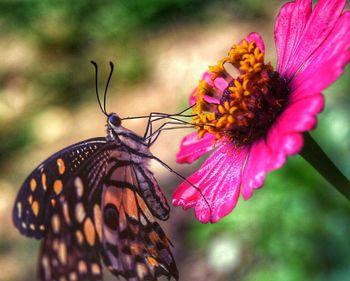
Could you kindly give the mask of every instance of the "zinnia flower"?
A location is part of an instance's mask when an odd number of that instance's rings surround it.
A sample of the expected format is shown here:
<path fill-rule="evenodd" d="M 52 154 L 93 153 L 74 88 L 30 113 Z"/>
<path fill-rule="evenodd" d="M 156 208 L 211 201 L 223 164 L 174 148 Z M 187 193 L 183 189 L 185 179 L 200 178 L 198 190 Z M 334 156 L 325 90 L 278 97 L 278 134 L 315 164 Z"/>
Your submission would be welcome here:
<path fill-rule="evenodd" d="M 282 7 L 277 18 L 274 31 L 278 62 L 275 71 L 271 64 L 264 61 L 264 42 L 258 33 L 252 33 L 231 48 L 227 56 L 220 60 L 217 65 L 209 67 L 190 97 L 190 103 L 193 107 L 193 121 L 198 131 L 187 135 L 182 141 L 177 157 L 178 163 L 191 163 L 209 151 L 215 150 L 197 171 L 178 187 L 173 196 L 173 204 L 177 206 L 182 205 L 184 209 L 194 207 L 197 219 L 204 223 L 216 222 L 231 212 L 234 208 L 241 193 L 245 200 L 253 195 L 253 190 L 263 186 L 266 174 L 281 167 L 285 163 L 288 156 L 299 153 L 303 146 L 303 133 L 315 128 L 317 121 L 316 116 L 323 110 L 324 100 L 321 92 L 341 75 L 345 66 L 350 61 L 350 11 L 343 12 L 346 0 L 320 0 L 313 9 L 311 0 L 298 0 L 286 4 Z M 225 69 L 226 64 L 230 64 L 239 71 L 238 77 L 232 77 Z M 196 185 L 197 189 L 187 182 Z"/>

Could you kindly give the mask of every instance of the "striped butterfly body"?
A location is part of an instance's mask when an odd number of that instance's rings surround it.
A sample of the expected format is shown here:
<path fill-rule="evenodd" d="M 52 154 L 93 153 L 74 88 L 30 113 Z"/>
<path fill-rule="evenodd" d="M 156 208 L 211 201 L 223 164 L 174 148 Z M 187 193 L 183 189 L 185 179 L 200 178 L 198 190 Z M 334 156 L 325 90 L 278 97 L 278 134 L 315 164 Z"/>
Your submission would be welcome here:
<path fill-rule="evenodd" d="M 130 281 L 157 280 L 161 276 L 178 280 L 178 273 L 174 259 L 170 250 L 170 242 L 160 226 L 154 219 L 166 220 L 169 215 L 169 206 L 156 180 L 147 165 L 152 156 L 144 139 L 122 126 L 120 118 L 113 113 L 107 116 L 107 138 L 95 138 L 72 145 L 53 155 L 37 167 L 25 181 L 18 194 L 13 211 L 13 220 L 15 225 L 23 235 L 43 240 L 41 246 L 38 267 L 39 278 L 43 281 L 69 281 L 102 280 L 102 268 L 101 259 L 112 274 Z"/>

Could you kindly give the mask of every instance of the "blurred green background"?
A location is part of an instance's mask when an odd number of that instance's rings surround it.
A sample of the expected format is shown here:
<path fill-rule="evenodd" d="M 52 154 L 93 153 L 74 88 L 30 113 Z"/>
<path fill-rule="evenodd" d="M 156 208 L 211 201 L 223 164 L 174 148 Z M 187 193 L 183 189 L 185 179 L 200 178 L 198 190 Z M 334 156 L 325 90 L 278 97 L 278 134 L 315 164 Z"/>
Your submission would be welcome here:
<path fill-rule="evenodd" d="M 95 60 L 100 65 L 101 89 L 109 72 L 108 61 L 115 61 L 116 70 L 109 93 L 107 106 L 110 111 L 117 111 L 121 116 L 146 114 L 152 111 L 175 112 L 186 107 L 187 97 L 208 65 L 216 62 L 236 42 L 252 31 L 259 31 L 266 40 L 268 58 L 275 64 L 273 36 L 274 20 L 283 1 L 229 0 L 130 0 L 120 1 L 0 1 L 0 191 L 0 281 L 21 281 L 34 279 L 39 242 L 20 236 L 11 224 L 11 211 L 15 196 L 25 177 L 44 159 L 60 148 L 87 138 L 105 135 L 104 128 L 105 120 L 97 105 L 94 89 L 94 72 L 89 60 Z M 295 156 L 280 170 L 268 175 L 265 187 L 245 203 L 242 199 L 233 213 L 217 224 L 203 225 L 195 221 L 192 212 L 174 208 L 168 222 L 162 223 L 175 246 L 174 251 L 180 272 L 180 280 L 241 281 L 297 281 L 301 280 L 334 281 L 350 280 L 350 204 L 299 156 Z M 325 111 L 320 115 L 318 129 L 312 134 L 346 175 L 350 178 L 350 124 L 349 66 L 344 76 L 325 92 L 327 103 Z M 174 163 L 175 154 L 181 137 L 188 132 L 173 131 L 163 135 L 152 149 L 154 153 L 183 174 L 188 176 L 197 166 L 179 166 Z M 153 163 L 152 167 L 169 198 L 180 181 L 174 176 Z M 145 124 L 140 121 L 130 122 L 127 126 L 142 134 Z M 107 274 L 106 280 L 114 279 Z"/>

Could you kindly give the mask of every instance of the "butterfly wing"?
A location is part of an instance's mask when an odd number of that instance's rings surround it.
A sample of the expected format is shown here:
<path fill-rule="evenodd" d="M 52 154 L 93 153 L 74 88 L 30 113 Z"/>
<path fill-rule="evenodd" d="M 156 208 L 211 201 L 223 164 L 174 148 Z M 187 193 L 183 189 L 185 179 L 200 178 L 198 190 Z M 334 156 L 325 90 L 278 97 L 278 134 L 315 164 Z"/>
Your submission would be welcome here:
<path fill-rule="evenodd" d="M 99 257 L 100 252 L 111 273 L 123 276 L 129 281 L 154 280 L 161 276 L 178 278 L 178 272 L 170 248 L 169 241 L 158 223 L 154 221 L 153 215 L 161 219 L 168 218 L 169 208 L 165 198 L 151 172 L 146 169 L 142 155 L 118 150 L 118 146 L 113 142 L 106 142 L 105 138 L 95 138 L 71 146 L 55 154 L 38 166 L 26 180 L 18 193 L 13 212 L 13 221 L 21 233 L 30 237 L 43 238 L 39 261 L 39 276 L 42 281 L 57 280 L 102 280 L 102 272 Z M 117 214 L 117 221 L 112 218 Z M 108 180 L 117 181 L 111 184 Z"/>
<path fill-rule="evenodd" d="M 52 213 L 47 228 L 48 229 L 43 241 L 39 259 L 39 276 L 42 281 L 57 280 L 102 280 L 102 270 L 100 261 L 101 235 L 101 214 L 100 209 L 102 189 L 102 181 L 105 175 L 107 166 L 107 162 L 116 146 L 113 142 L 107 142 L 93 153 L 90 157 L 75 170 L 71 174 L 65 183 L 65 187 L 60 194 L 56 197 L 57 203 L 52 209 Z"/>
<path fill-rule="evenodd" d="M 167 237 L 159 225 L 154 219 L 149 207 L 144 200 L 144 196 L 139 186 L 141 181 L 152 185 L 153 180 L 147 181 L 138 179 L 139 171 L 144 165 L 133 162 L 130 158 L 127 160 L 123 159 L 121 152 L 117 157 L 112 157 L 108 163 L 107 172 L 108 177 L 105 177 L 102 198 L 102 227 L 103 247 L 102 254 L 105 264 L 112 273 L 117 276 L 122 276 L 129 281 L 158 280 L 156 279 L 163 275 L 169 278 L 173 277 L 178 280 L 178 273 L 175 262 L 170 250 L 170 243 Z M 156 201 L 152 202 L 153 211 L 162 209 L 161 206 L 156 207 Z M 155 188 L 146 186 L 146 190 Z"/>
<path fill-rule="evenodd" d="M 14 224 L 22 234 L 30 237 L 41 238 L 45 235 L 48 222 L 51 216 L 52 209 L 57 203 L 57 198 L 65 188 L 73 173 L 86 162 L 88 162 L 91 156 L 98 150 L 106 144 L 105 138 L 93 138 L 70 146 L 56 153 L 42 163 L 27 177 L 18 194 L 16 199 L 13 211 L 13 220 Z"/>
<path fill-rule="evenodd" d="M 169 216 L 170 208 L 167 202 L 167 200 L 159 186 L 152 172 L 146 168 L 151 154 L 144 154 L 135 149 L 128 147 L 127 150 L 117 150 L 112 153 L 109 167 L 107 171 L 106 178 L 110 185 L 118 184 L 118 180 L 114 179 L 113 174 L 118 167 L 122 165 L 132 165 L 135 175 L 135 179 L 137 180 L 137 184 L 133 185 L 135 191 L 141 194 L 151 213 L 157 218 L 163 220 L 167 220 Z"/>

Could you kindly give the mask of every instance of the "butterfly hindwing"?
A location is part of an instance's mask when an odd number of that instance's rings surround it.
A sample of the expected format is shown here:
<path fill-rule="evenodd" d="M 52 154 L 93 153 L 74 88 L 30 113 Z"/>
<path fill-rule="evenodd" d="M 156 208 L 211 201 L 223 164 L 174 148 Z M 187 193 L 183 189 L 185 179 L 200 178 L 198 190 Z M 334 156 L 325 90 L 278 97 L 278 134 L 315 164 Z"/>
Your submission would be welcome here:
<path fill-rule="evenodd" d="M 153 215 L 145 201 L 139 185 L 142 180 L 138 178 L 137 169 L 143 166 L 128 160 L 123 159 L 120 153 L 119 158 L 111 159 L 107 168 L 108 172 L 104 183 L 102 199 L 102 214 L 103 222 L 102 226 L 103 246 L 102 255 L 105 263 L 110 271 L 117 276 L 122 276 L 130 281 L 157 280 L 158 277 L 163 275 L 170 279 L 171 277 L 178 278 L 178 272 L 172 255 L 170 251 L 170 242 L 161 228 L 158 223 L 154 220 Z M 155 207 L 156 202 L 151 203 L 155 209 L 161 209 L 161 207 Z"/>
<path fill-rule="evenodd" d="M 88 160 L 93 153 L 106 144 L 105 138 L 93 138 L 70 146 L 56 153 L 42 163 L 27 177 L 18 194 L 16 199 L 13 211 L 13 220 L 15 225 L 22 234 L 30 237 L 41 238 L 45 235 L 48 220 L 51 217 L 52 209 L 57 203 L 57 198 L 66 187 L 67 182 L 71 179 L 72 174 Z"/>
<path fill-rule="evenodd" d="M 110 164 L 107 173 L 106 177 L 106 181 L 109 181 L 109 184 L 118 184 L 119 176 L 116 180 L 113 175 L 119 173 L 115 173 L 115 170 L 121 166 L 125 166 L 130 165 L 132 168 L 135 175 L 134 178 L 137 182 L 132 186 L 144 199 L 150 210 L 153 215 L 159 219 L 163 220 L 167 220 L 169 216 L 170 209 L 166 198 L 160 188 L 152 172 L 147 169 L 148 159 L 149 156 L 142 154 L 135 150 L 129 149 L 129 151 L 116 150 L 112 154 L 110 160 Z M 127 182 L 127 185 L 131 184 Z"/>

